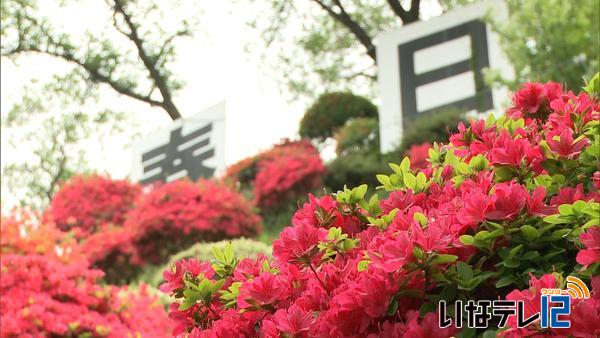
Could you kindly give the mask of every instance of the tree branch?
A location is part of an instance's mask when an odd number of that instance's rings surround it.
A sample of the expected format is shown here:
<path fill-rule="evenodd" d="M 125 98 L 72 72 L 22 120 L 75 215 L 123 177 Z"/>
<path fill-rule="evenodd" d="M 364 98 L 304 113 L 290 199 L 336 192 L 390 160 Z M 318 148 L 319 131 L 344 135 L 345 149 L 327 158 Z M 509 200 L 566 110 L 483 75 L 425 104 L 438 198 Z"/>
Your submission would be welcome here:
<path fill-rule="evenodd" d="M 339 13 L 333 10 L 333 8 L 327 5 L 321 0 L 311 0 L 316 3 L 323 9 L 333 18 L 350 30 L 350 31 L 359 41 L 367 50 L 368 56 L 372 58 L 376 64 L 376 49 L 373 43 L 372 39 L 368 33 L 358 22 L 354 21 L 346 11 L 339 0 L 334 1 L 339 10 Z"/>
<path fill-rule="evenodd" d="M 399 0 L 387 0 L 388 4 L 392 9 L 395 14 L 400 18 L 403 24 L 406 24 L 420 20 L 419 19 L 419 14 L 420 0 L 411 0 L 411 7 L 408 11 L 403 8 Z"/>
<path fill-rule="evenodd" d="M 406 24 L 418 21 L 420 18 L 420 1 L 422 0 L 411 0 L 411 7 L 409 11 L 409 13 L 408 20 L 404 22 Z"/>
<path fill-rule="evenodd" d="M 69 53 L 62 54 L 57 52 L 47 50 L 43 50 L 37 47 L 20 47 L 17 49 L 13 50 L 8 54 L 17 54 L 23 52 L 30 52 L 48 55 L 54 57 L 73 63 L 85 69 L 90 76 L 92 81 L 107 84 L 116 91 L 121 94 L 129 97 L 149 104 L 153 106 L 164 107 L 164 103 L 150 98 L 149 96 L 145 96 L 134 92 L 130 89 L 119 84 L 108 76 L 101 74 L 98 70 L 79 60 Z"/>
<path fill-rule="evenodd" d="M 130 31 L 129 33 L 124 33 L 135 45 L 138 51 L 139 56 L 149 73 L 151 78 L 161 94 L 163 101 L 161 105 L 167 112 L 174 121 L 182 116 L 181 115 L 174 103 L 172 99 L 171 94 L 165 79 L 161 75 L 156 67 L 156 60 L 152 60 L 143 47 L 143 42 L 138 33 L 137 27 L 133 22 L 131 17 L 125 10 L 120 0 L 113 0 L 115 13 L 121 14 Z"/>

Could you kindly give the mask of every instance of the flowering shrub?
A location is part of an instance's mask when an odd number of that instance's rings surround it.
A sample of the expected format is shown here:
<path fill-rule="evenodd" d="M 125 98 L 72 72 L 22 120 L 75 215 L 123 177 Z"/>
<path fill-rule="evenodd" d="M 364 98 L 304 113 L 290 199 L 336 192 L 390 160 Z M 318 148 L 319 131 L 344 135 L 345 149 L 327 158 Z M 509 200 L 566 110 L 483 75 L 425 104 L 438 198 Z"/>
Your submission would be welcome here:
<path fill-rule="evenodd" d="M 141 187 L 124 180 L 115 180 L 99 175 L 91 176 L 75 176 L 65 183 L 53 197 L 47 212 L 47 218 L 55 222 L 62 231 L 77 228 L 84 235 L 97 231 L 102 224 L 109 223 L 121 226 L 125 220 L 125 215 L 133 206 L 141 191 Z"/>
<path fill-rule="evenodd" d="M 162 263 L 173 253 L 194 243 L 201 241 L 212 241 L 230 238 L 255 235 L 261 231 L 261 220 L 259 216 L 253 213 L 251 204 L 241 195 L 221 184 L 206 180 L 202 180 L 197 183 L 183 180 L 179 180 L 156 187 L 140 199 L 138 205 L 128 214 L 124 229 L 130 234 L 132 243 L 135 248 L 132 260 L 133 264 L 141 264 L 147 262 L 157 264 Z"/>
<path fill-rule="evenodd" d="M 84 253 L 91 266 L 104 271 L 104 279 L 111 284 L 121 284 L 130 282 L 140 273 L 143 266 L 142 261 L 134 261 L 133 257 L 136 255 L 136 248 L 134 245 L 134 233 L 131 229 L 120 226 L 115 226 L 111 224 L 105 224 L 95 233 L 89 235 L 79 241 L 80 250 Z"/>
<path fill-rule="evenodd" d="M 456 300 L 534 299 L 540 292 L 512 290 L 527 288 L 529 280 L 535 291 L 540 282 L 552 284 L 546 274 L 553 271 L 560 276 L 576 275 L 588 282 L 598 273 L 598 231 L 600 212 L 598 187 L 600 146 L 600 108 L 597 99 L 585 93 L 564 92 L 558 83 L 526 84 L 515 96 L 506 117 L 472 121 L 469 127 L 460 124 L 458 133 L 450 138 L 450 144 L 428 150 L 429 162 L 425 169 L 411 169 L 411 161 L 406 157 L 399 165 L 389 164 L 394 173 L 377 177 L 388 196 L 380 201 L 377 194 L 366 200 L 367 185 L 361 186 L 318 199 L 313 196 L 293 217 L 292 226 L 285 229 L 273 245 L 273 261 L 263 257 L 239 260 L 228 250 L 216 252 L 213 265 L 191 259 L 181 261 L 163 275 L 166 281 L 161 289 L 176 298 L 169 311 L 176 328 L 173 334 L 194 337 L 288 336 L 305 337 L 446 337 L 460 333 L 454 327 L 440 328 L 435 310 L 440 299 L 450 303 Z M 600 332 L 598 282 L 596 278 L 593 283 L 593 298 L 574 305 L 571 330 L 566 332 L 542 331 L 536 323 L 527 327 L 528 333 L 597 336 Z M 509 336 L 516 333 L 510 321 L 502 334 Z"/>
<path fill-rule="evenodd" d="M 30 254 L 38 254 L 58 260 L 66 262 L 77 261 L 84 259 L 84 256 L 74 239 L 66 233 L 61 231 L 52 223 L 42 223 L 36 215 L 30 212 L 23 210 L 14 210 L 8 214 L 2 213 L 0 221 L 0 255 L 13 254 L 27 255 Z"/>
<path fill-rule="evenodd" d="M 0 283 L 0 313 L 3 319 L 0 333 L 1 337 L 54 336 L 125 337 L 138 335 L 154 337 L 166 337 L 170 330 L 164 309 L 157 301 L 156 296 L 151 296 L 143 285 L 137 293 L 130 292 L 126 289 L 99 285 L 96 280 L 103 275 L 100 270 L 90 270 L 84 263 L 75 263 L 67 265 L 47 257 L 39 255 L 19 255 L 9 254 L 3 256 L 0 264 L 2 276 Z"/>
<path fill-rule="evenodd" d="M 413 145 L 409 148 L 408 152 L 408 156 L 410 160 L 411 168 L 412 170 L 421 169 L 426 169 L 430 163 L 428 162 L 429 156 L 429 150 L 432 146 L 428 143 L 424 143 L 419 145 Z"/>
<path fill-rule="evenodd" d="M 261 208 L 268 208 L 280 206 L 300 195 L 307 193 L 321 185 L 321 180 L 326 171 L 318 152 L 307 140 L 294 142 L 287 141 L 274 147 L 270 150 L 248 159 L 243 160 L 230 167 L 225 175 L 225 180 L 231 182 L 238 182 L 243 185 L 252 185 L 255 204 Z"/>

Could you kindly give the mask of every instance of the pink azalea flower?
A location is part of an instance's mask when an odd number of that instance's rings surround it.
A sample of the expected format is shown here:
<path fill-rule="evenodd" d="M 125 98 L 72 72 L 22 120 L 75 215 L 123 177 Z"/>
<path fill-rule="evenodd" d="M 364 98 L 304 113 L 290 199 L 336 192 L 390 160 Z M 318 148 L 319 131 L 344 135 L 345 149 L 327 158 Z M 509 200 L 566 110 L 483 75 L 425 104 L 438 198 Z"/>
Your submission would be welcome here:
<path fill-rule="evenodd" d="M 280 236 L 280 239 L 273 242 L 273 255 L 283 262 L 304 263 L 309 263 L 318 252 L 317 246 L 320 242 L 325 240 L 328 232 L 322 228 L 318 228 L 304 223 L 303 223 L 293 227 L 288 227 L 284 229 Z"/>
<path fill-rule="evenodd" d="M 591 227 L 585 232 L 581 233 L 580 238 L 581 243 L 587 248 L 580 250 L 576 257 L 576 261 L 580 264 L 585 266 L 593 264 L 600 261 L 600 227 Z"/>
<path fill-rule="evenodd" d="M 507 220 L 512 219 L 517 216 L 524 207 L 526 203 L 528 194 L 525 188 L 521 185 L 515 182 L 507 182 L 503 183 L 500 183 L 495 186 L 491 199 L 492 199 L 491 205 L 492 205 L 491 211 L 486 214 L 486 219 L 497 220 Z"/>

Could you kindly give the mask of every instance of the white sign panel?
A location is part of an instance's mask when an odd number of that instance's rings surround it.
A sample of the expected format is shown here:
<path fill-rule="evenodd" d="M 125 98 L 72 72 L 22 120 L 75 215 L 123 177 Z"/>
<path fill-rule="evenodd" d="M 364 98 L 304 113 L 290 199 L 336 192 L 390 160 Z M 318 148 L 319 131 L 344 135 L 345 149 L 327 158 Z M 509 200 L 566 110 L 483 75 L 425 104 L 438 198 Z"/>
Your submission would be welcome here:
<path fill-rule="evenodd" d="M 412 23 L 397 30 L 383 33 L 377 39 L 378 80 L 380 89 L 381 103 L 379 116 L 381 144 L 382 153 L 394 150 L 400 144 L 403 129 L 410 127 L 411 121 L 420 116 L 451 108 L 455 108 L 463 110 L 484 112 L 492 110 L 501 110 L 501 103 L 506 100 L 508 93 L 506 88 L 490 88 L 483 79 L 484 69 L 492 69 L 499 72 L 506 78 L 512 78 L 513 72 L 512 67 L 500 49 L 497 36 L 482 19 L 489 12 L 497 21 L 506 18 L 508 13 L 504 2 L 499 1 L 487 1 L 463 7 L 427 21 Z"/>
<path fill-rule="evenodd" d="M 134 145 L 134 159 L 132 179 L 145 184 L 157 181 L 169 182 L 186 176 L 195 181 L 200 177 L 209 177 L 224 170 L 225 166 L 225 103 L 221 102 L 193 116 L 177 120 L 168 128 L 159 130 L 145 137 Z"/>

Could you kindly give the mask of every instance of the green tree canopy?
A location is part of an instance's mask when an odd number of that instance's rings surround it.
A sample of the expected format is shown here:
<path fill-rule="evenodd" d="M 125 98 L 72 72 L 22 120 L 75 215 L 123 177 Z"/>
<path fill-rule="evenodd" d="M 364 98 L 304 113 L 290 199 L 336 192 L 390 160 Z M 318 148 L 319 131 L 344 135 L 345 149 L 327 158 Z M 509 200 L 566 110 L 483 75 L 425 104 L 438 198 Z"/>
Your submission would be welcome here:
<path fill-rule="evenodd" d="M 360 0 L 306 0 L 302 1 L 268 0 L 269 8 L 263 12 L 270 20 L 259 17 L 252 23 L 261 33 L 266 46 L 271 47 L 278 53 L 270 53 L 269 67 L 274 67 L 273 75 L 298 96 L 313 97 L 319 92 L 347 90 L 369 96 L 374 96 L 376 77 L 376 42 L 374 38 L 380 33 L 450 10 L 460 10 L 460 7 L 475 2 L 474 0 L 442 0 L 423 3 L 419 0 L 405 1 L 392 0 L 384 1 Z M 599 2 L 595 0 L 567 1 L 557 0 L 513 0 L 508 2 L 510 17 L 508 21 L 495 23 L 496 29 L 500 34 L 503 48 L 516 69 L 517 78 L 511 85 L 525 81 L 545 81 L 552 80 L 565 83 L 571 88 L 577 88 L 584 76 L 590 77 L 598 69 L 599 51 Z M 498 81 L 498 77 L 490 76 L 489 81 Z M 294 41 L 294 47 L 289 48 L 289 41 Z"/>
<path fill-rule="evenodd" d="M 490 18 L 501 38 L 502 47 L 515 68 L 517 76 L 510 86 L 514 87 L 520 83 L 531 81 L 545 82 L 550 80 L 566 84 L 569 89 L 576 90 L 580 87 L 583 78 L 590 78 L 599 70 L 600 54 L 600 2 L 596 0 L 563 1 L 559 0 L 516 0 L 508 2 L 510 17 L 507 22 L 494 22 L 493 17 Z"/>

